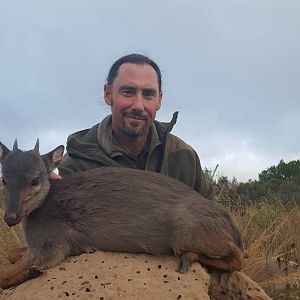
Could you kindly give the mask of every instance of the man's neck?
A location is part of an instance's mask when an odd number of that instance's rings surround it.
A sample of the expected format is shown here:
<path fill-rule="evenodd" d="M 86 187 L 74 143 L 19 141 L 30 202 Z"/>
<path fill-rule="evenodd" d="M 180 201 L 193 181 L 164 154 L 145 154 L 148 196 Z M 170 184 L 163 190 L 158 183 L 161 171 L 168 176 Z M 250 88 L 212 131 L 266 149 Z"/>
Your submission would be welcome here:
<path fill-rule="evenodd" d="M 147 142 L 148 135 L 149 133 L 139 137 L 130 137 L 122 133 L 117 133 L 113 131 L 113 135 L 114 137 L 123 149 L 127 152 L 135 156 L 137 156 L 142 153 L 144 149 Z"/>

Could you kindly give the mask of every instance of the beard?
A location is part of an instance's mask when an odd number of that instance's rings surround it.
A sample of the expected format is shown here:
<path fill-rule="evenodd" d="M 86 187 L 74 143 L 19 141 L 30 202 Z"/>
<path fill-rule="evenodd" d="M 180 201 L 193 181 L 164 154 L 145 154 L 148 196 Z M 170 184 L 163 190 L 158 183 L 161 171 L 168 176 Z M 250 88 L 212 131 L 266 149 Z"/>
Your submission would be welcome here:
<path fill-rule="evenodd" d="M 126 111 L 122 113 L 122 124 L 121 128 L 125 135 L 132 138 L 137 137 L 143 136 L 146 131 L 147 131 L 148 127 L 148 117 L 143 114 L 135 111 L 127 112 Z M 126 117 L 136 117 L 141 118 L 143 119 L 143 123 L 142 125 L 140 121 L 134 122 L 135 121 L 129 122 L 126 119 Z"/>

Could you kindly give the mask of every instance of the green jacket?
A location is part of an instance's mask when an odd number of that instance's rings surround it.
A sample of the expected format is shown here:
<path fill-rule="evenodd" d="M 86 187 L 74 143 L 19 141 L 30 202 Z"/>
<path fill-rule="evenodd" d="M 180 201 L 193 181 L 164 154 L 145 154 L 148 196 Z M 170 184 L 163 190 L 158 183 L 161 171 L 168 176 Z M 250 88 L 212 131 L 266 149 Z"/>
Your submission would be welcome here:
<path fill-rule="evenodd" d="M 74 172 L 105 166 L 117 166 L 148 170 L 162 173 L 181 181 L 194 189 L 204 196 L 210 198 L 213 191 L 211 184 L 208 183 L 202 170 L 199 158 L 194 149 L 177 137 L 170 133 L 177 120 L 178 113 L 176 111 L 170 123 L 163 123 L 155 121 L 150 130 L 150 134 L 144 151 L 137 157 L 126 152 L 113 137 L 111 123 L 111 114 L 103 119 L 101 123 L 97 124 L 91 128 L 77 132 L 69 136 L 67 142 L 67 154 L 65 154 L 59 168 L 59 172 L 61 176 L 66 176 L 70 175 Z"/>

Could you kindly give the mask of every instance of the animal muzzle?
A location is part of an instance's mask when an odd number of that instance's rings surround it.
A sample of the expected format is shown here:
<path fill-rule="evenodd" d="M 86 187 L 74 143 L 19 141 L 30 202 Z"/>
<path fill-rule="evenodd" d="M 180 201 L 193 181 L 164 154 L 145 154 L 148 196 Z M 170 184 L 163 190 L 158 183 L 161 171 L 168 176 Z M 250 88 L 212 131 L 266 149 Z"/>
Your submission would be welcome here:
<path fill-rule="evenodd" d="M 8 212 L 10 213 L 5 213 L 4 216 L 4 220 L 9 227 L 14 226 L 21 222 L 21 217 L 20 215 L 13 212 Z"/>
<path fill-rule="evenodd" d="M 18 192 L 12 192 L 11 194 L 10 192 L 9 198 L 6 205 L 5 206 L 4 220 L 8 226 L 13 226 L 19 223 L 21 223 L 20 222 L 22 218 L 21 213 L 21 209 L 20 196 Z"/>

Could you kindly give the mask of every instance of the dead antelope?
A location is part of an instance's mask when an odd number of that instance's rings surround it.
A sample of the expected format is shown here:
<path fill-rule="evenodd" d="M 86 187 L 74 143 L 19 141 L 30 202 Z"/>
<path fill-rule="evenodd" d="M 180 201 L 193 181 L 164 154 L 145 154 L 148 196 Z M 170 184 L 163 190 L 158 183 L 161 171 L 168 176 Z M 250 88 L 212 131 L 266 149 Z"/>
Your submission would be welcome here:
<path fill-rule="evenodd" d="M 0 142 L 0 158 L 2 166 L 2 180 L 6 196 L 4 220 L 11 227 L 21 222 L 24 232 L 28 250 L 16 263 L 3 273 L 0 282 L 3 288 L 14 286 L 40 274 L 42 270 L 58 264 L 67 257 L 97 250 L 143 253 L 158 255 L 172 254 L 179 258 L 177 271 L 185 273 L 192 262 L 197 261 L 203 264 L 229 272 L 241 269 L 243 265 L 241 236 L 228 213 L 216 207 L 209 201 L 189 187 L 174 179 L 157 173 L 126 168 L 105 167 L 77 173 L 61 180 L 49 180 L 49 173 L 57 167 L 63 155 L 64 147 L 60 146 L 45 155 L 40 156 L 38 140 L 32 151 L 20 151 L 16 140 L 12 152 Z"/>

